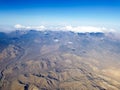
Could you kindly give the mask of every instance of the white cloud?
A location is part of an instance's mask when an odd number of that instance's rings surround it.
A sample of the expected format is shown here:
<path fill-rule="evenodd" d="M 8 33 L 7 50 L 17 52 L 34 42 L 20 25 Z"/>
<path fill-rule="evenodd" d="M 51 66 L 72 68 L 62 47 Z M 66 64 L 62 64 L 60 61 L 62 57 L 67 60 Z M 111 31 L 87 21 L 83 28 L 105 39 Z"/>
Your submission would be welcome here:
<path fill-rule="evenodd" d="M 14 27 L 17 29 L 21 29 L 25 28 L 25 26 L 18 24 L 17 23 Z"/>
<path fill-rule="evenodd" d="M 18 24 L 17 23 L 14 27 L 16 28 L 14 29 L 27 30 L 33 30 L 31 29 L 36 30 L 40 31 L 38 30 L 42 31 L 40 30 L 45 30 L 46 29 L 45 26 L 41 25 L 42 26 L 25 26 Z"/>
<path fill-rule="evenodd" d="M 87 26 L 78 26 L 74 27 L 70 26 L 66 26 L 65 25 L 64 30 L 76 32 L 103 32 L 107 30 L 105 27 L 101 27 Z"/>
<path fill-rule="evenodd" d="M 46 28 L 46 27 L 42 25 L 40 26 L 34 27 L 34 29 L 39 30 L 45 30 Z"/>
<path fill-rule="evenodd" d="M 85 32 L 115 32 L 115 30 L 113 29 L 109 29 L 105 27 L 101 27 L 89 26 L 70 26 L 72 25 L 64 26 L 42 26 L 44 25 L 36 26 L 25 26 L 18 24 L 17 23 L 14 27 L 16 28 L 14 29 L 27 30 L 32 30 L 30 29 L 41 31 L 46 30 L 59 31 L 67 31 L 80 32 L 84 33 Z"/>
<path fill-rule="evenodd" d="M 88 26 L 75 26 L 67 25 L 69 26 L 58 27 L 58 30 L 70 31 L 77 32 L 85 33 L 86 32 L 116 32 L 116 30 L 111 28 L 102 27 Z"/>

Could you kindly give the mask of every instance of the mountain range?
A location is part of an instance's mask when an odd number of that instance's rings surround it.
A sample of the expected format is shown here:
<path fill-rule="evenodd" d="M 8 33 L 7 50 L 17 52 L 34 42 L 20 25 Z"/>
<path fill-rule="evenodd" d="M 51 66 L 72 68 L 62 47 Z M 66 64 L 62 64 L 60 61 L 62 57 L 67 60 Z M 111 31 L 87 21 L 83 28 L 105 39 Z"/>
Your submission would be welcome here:
<path fill-rule="evenodd" d="M 93 33 L 95 32 L 87 33 L 77 33 L 70 31 L 39 31 L 33 30 L 25 31 L 17 30 L 8 33 L 0 32 L 0 90 L 120 90 L 120 38 L 116 37 L 113 33 L 103 33 L 99 32 Z"/>

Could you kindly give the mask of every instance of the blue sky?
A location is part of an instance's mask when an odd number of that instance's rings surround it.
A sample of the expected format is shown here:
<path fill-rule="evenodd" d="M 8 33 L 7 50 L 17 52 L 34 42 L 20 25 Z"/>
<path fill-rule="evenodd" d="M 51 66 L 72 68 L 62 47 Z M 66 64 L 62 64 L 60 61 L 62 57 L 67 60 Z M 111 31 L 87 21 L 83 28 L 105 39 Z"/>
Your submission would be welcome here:
<path fill-rule="evenodd" d="M 120 25 L 120 0 L 0 0 L 0 25 L 13 25 L 17 24 L 28 25 L 51 25 L 60 24 L 65 25 L 63 24 L 70 25 L 81 25 L 106 26 L 115 26 L 119 27 Z"/>

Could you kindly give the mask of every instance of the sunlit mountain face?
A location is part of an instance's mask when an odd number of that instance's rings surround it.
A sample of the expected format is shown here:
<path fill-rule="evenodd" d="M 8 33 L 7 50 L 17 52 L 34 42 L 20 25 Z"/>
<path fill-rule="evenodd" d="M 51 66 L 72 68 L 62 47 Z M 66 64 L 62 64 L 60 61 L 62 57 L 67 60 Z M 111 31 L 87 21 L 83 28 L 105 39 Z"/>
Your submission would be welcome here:
<path fill-rule="evenodd" d="M 23 31 L 18 30 L 8 33 L 0 33 L 0 90 L 119 90 L 120 88 L 120 53 L 120 39 L 119 37 L 115 37 L 115 34 L 111 33 L 93 32 L 82 33 L 78 33 L 70 31 L 37 31 L 33 30 Z"/>

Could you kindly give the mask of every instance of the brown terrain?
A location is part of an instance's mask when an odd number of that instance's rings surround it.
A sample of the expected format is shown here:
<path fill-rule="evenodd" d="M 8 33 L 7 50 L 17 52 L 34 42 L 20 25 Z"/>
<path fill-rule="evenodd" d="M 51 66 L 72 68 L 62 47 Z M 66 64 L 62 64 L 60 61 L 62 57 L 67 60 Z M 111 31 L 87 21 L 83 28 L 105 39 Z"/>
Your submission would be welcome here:
<path fill-rule="evenodd" d="M 16 31 L 9 33 L 1 33 L 0 36 L 0 86 L 0 90 L 120 90 L 120 39 L 117 39 L 113 37 L 111 37 L 111 34 L 97 33 L 78 33 L 70 32 L 48 31 L 43 31 L 39 32 L 37 31 L 31 30 L 26 32 L 22 31 Z"/>

